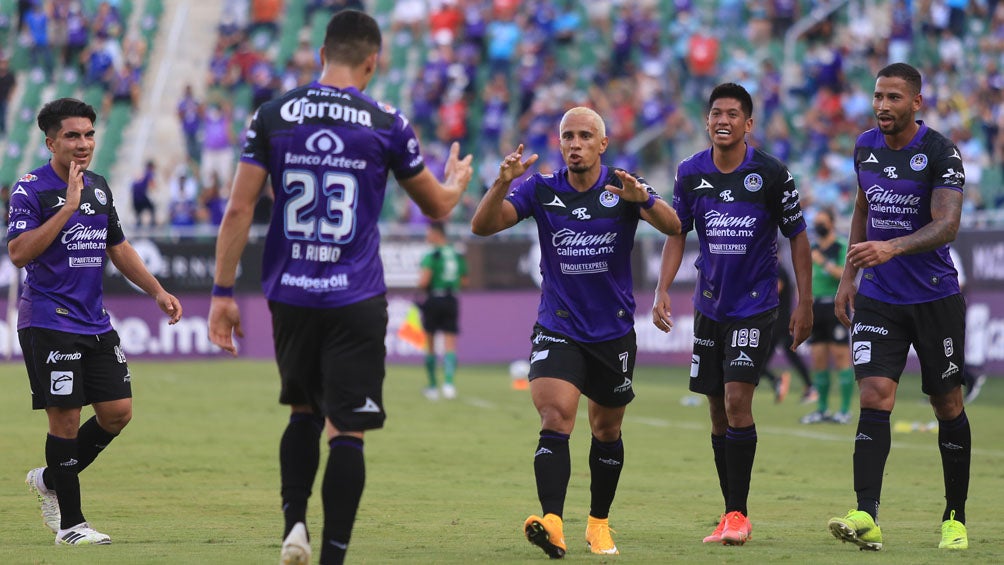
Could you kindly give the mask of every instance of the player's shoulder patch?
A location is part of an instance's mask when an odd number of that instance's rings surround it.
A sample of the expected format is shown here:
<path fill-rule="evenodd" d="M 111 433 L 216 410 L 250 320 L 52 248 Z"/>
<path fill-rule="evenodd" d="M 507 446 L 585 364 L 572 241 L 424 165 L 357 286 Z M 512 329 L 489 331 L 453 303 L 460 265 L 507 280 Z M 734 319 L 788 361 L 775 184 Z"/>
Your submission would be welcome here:
<path fill-rule="evenodd" d="M 27 173 L 18 179 L 18 183 L 32 182 L 38 180 L 38 176 L 32 173 Z"/>
<path fill-rule="evenodd" d="M 397 113 L 397 109 L 393 106 L 387 103 L 378 100 L 377 105 L 384 112 L 392 115 Z"/>
<path fill-rule="evenodd" d="M 19 195 L 27 196 L 27 192 L 21 184 L 17 184 L 14 191 L 10 194 L 12 195 L 10 196 Z"/>

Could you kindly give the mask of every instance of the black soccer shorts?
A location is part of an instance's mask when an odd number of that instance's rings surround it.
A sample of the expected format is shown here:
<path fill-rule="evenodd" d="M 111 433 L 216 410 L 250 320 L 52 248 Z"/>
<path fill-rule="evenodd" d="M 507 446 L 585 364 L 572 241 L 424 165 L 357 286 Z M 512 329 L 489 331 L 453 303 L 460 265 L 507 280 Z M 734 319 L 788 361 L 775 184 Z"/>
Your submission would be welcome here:
<path fill-rule="evenodd" d="M 853 365 L 857 379 L 874 376 L 886 377 L 898 382 L 906 364 L 909 349 L 912 344 L 921 363 L 922 391 L 928 395 L 945 394 L 961 384 L 963 379 L 965 340 L 965 302 L 961 293 L 926 303 L 901 305 L 887 303 L 858 294 L 855 298 L 855 310 L 851 332 Z"/>
<path fill-rule="evenodd" d="M 536 323 L 531 337 L 530 380 L 541 377 L 554 377 L 574 384 L 586 396 L 601 406 L 610 407 L 625 406 L 633 400 L 633 371 L 637 354 L 636 336 L 633 329 L 621 338 L 595 343 L 581 343 L 561 334 L 550 331 Z"/>
<path fill-rule="evenodd" d="M 101 402 L 131 398 L 131 377 L 118 335 L 114 330 L 99 335 L 77 334 L 42 328 L 30 327 L 17 331 L 30 383 L 33 409 L 51 407 L 73 408 Z"/>
<path fill-rule="evenodd" d="M 422 323 L 424 331 L 429 334 L 440 332 L 459 334 L 459 308 L 457 296 L 449 295 L 447 296 L 431 296 L 421 305 Z"/>
<path fill-rule="evenodd" d="M 694 316 L 694 338 L 689 387 L 692 392 L 713 396 L 724 396 L 724 386 L 726 382 L 744 382 L 756 385 L 769 353 L 773 348 L 773 330 L 779 312 L 777 308 L 742 320 L 717 322 L 697 311 Z"/>
<path fill-rule="evenodd" d="M 813 327 L 808 341 L 813 344 L 826 344 L 831 343 L 849 345 L 849 332 L 837 318 L 832 300 L 816 300 L 813 304 Z"/>
<path fill-rule="evenodd" d="M 385 365 L 386 352 L 385 339 L 388 321 L 386 296 L 380 295 L 351 305 L 335 308 L 316 308 L 293 306 L 269 300 L 277 362 L 281 380 L 280 403 L 292 405 L 309 405 L 318 413 L 324 414 L 339 431 L 361 431 L 383 427 L 385 417 L 382 401 L 382 387 L 386 372 Z"/>

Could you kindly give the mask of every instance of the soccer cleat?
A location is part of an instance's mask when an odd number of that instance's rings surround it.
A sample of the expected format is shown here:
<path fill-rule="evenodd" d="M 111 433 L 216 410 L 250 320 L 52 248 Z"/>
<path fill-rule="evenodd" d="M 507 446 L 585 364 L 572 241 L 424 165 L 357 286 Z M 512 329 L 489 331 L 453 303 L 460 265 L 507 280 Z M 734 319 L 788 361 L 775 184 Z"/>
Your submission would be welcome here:
<path fill-rule="evenodd" d="M 829 421 L 839 424 L 849 424 L 851 421 L 851 416 L 849 412 L 837 412 L 829 416 Z"/>
<path fill-rule="evenodd" d="M 724 527 L 721 536 L 722 545 L 742 545 L 751 538 L 751 524 L 745 515 L 738 511 L 733 511 L 726 514 L 724 520 Z"/>
<path fill-rule="evenodd" d="M 962 523 L 954 519 L 955 511 L 953 510 L 950 515 L 950 519 L 943 521 L 941 531 L 942 531 L 941 540 L 938 547 L 942 549 L 963 550 L 968 549 L 968 538 L 966 526 Z"/>
<path fill-rule="evenodd" d="M 106 545 L 111 544 L 111 540 L 108 535 L 98 532 L 89 526 L 88 522 L 84 522 L 67 529 L 60 529 L 56 534 L 55 545 Z"/>
<path fill-rule="evenodd" d="M 42 477 L 45 468 L 41 467 L 30 470 L 27 474 L 25 481 L 31 493 L 35 495 L 40 505 L 43 522 L 54 534 L 59 532 L 61 520 L 61 514 L 57 497 L 55 492 L 50 490 L 45 487 Z"/>
<path fill-rule="evenodd" d="M 722 514 L 720 518 L 719 522 L 712 534 L 708 536 L 703 539 L 703 543 L 720 543 L 722 540 L 721 536 L 723 531 L 725 527 L 725 514 Z"/>
<path fill-rule="evenodd" d="M 800 423 L 805 424 L 815 424 L 824 422 L 828 420 L 831 416 L 826 413 L 818 411 L 814 411 L 807 414 L 800 419 Z"/>
<path fill-rule="evenodd" d="M 855 544 L 862 550 L 869 550 L 878 551 L 883 547 L 881 529 L 875 522 L 871 515 L 864 511 L 851 509 L 845 517 L 836 517 L 829 520 L 828 527 L 832 535 L 844 542 L 851 542 Z"/>
<path fill-rule="evenodd" d="M 444 384 L 442 388 L 442 395 L 444 399 L 455 399 L 457 395 L 456 387 L 452 384 Z"/>
<path fill-rule="evenodd" d="M 439 391 L 434 387 L 428 387 L 423 390 L 423 393 L 427 400 L 434 401 L 439 400 Z"/>
<path fill-rule="evenodd" d="M 620 554 L 610 534 L 615 531 L 610 528 L 608 518 L 600 519 L 589 516 L 587 522 L 585 537 L 591 552 L 595 554 Z"/>
<path fill-rule="evenodd" d="M 780 403 L 784 401 L 788 394 L 790 388 L 791 376 L 787 370 L 781 373 L 775 393 L 775 402 Z"/>
<path fill-rule="evenodd" d="M 563 526 L 562 519 L 554 513 L 547 513 L 543 518 L 533 515 L 529 516 L 524 524 L 524 532 L 528 540 L 533 544 L 539 547 L 552 559 L 562 558 L 566 552 L 566 546 L 563 534 Z"/>
<path fill-rule="evenodd" d="M 307 532 L 303 522 L 297 522 L 286 537 L 282 543 L 280 565 L 309 565 L 311 560 L 311 547 L 307 536 Z"/>

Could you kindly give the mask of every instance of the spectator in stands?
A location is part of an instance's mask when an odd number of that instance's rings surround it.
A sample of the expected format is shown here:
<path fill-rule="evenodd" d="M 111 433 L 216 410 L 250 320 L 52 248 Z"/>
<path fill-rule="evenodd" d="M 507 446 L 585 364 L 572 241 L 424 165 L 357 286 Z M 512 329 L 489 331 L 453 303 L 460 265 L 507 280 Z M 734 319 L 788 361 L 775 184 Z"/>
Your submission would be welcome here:
<path fill-rule="evenodd" d="M 16 85 L 17 80 L 16 75 L 9 67 L 9 60 L 5 57 L 0 57 L 0 135 L 6 136 L 7 130 L 7 118 L 8 108 L 12 93 Z"/>
<path fill-rule="evenodd" d="M 512 62 L 515 57 L 522 38 L 521 24 L 516 20 L 521 17 L 509 12 L 501 18 L 491 22 L 487 28 L 487 54 L 490 74 L 501 73 L 508 78 L 512 67 Z"/>
<path fill-rule="evenodd" d="M 140 71 L 129 64 L 126 64 L 119 68 L 112 68 L 108 89 L 104 94 L 102 109 L 102 113 L 107 116 L 113 105 L 126 105 L 132 110 L 138 109 L 140 92 L 139 87 Z"/>
<path fill-rule="evenodd" d="M 270 62 L 264 59 L 255 64 L 251 69 L 250 84 L 252 91 L 252 96 L 251 109 L 256 109 L 262 104 L 274 98 L 278 92 L 278 79 Z"/>
<path fill-rule="evenodd" d="M 181 164 L 176 168 L 169 185 L 170 193 L 170 226 L 181 227 L 193 226 L 196 222 L 197 199 L 199 191 L 198 182 L 189 167 L 185 164 Z"/>
<path fill-rule="evenodd" d="M 312 46 L 311 35 L 311 28 L 305 27 L 299 31 L 299 40 L 298 45 L 292 54 L 290 61 L 299 73 L 306 73 L 313 77 L 319 69 L 318 51 Z"/>
<path fill-rule="evenodd" d="M 103 34 L 98 34 L 82 55 L 85 62 L 86 70 L 83 83 L 87 86 L 98 85 L 105 89 L 109 88 L 112 71 L 116 61 L 115 56 L 116 49 L 110 38 Z"/>
<path fill-rule="evenodd" d="M 121 38 L 123 31 L 123 24 L 118 9 L 105 0 L 98 4 L 97 12 L 91 20 L 91 31 L 94 36 L 104 35 L 110 38 Z"/>
<path fill-rule="evenodd" d="M 278 36 L 279 28 L 278 22 L 283 10 L 283 0 L 251 0 L 251 22 L 247 30 L 247 35 L 254 39 L 260 30 L 267 33 L 262 44 L 266 45 Z"/>
<path fill-rule="evenodd" d="M 343 10 L 350 9 L 361 11 L 365 11 L 365 7 L 362 0 L 308 0 L 305 4 L 305 20 L 310 26 L 314 14 L 321 11 L 326 17 Z"/>
<path fill-rule="evenodd" d="M 137 226 L 142 226 L 144 214 L 148 213 L 149 220 L 148 225 L 153 228 L 156 224 L 156 210 L 154 204 L 151 199 L 149 193 L 156 188 L 156 163 L 152 160 L 148 160 L 145 165 L 142 175 L 138 178 L 134 180 L 131 186 L 132 192 L 132 205 Z"/>
<path fill-rule="evenodd" d="M 235 140 L 231 115 L 231 106 L 227 103 L 212 102 L 207 108 L 203 123 L 203 131 L 202 150 L 200 162 L 200 179 L 204 187 L 211 183 L 214 173 L 221 181 L 224 186 L 229 186 L 231 173 L 233 166 Z"/>
<path fill-rule="evenodd" d="M 196 221 L 200 224 L 206 224 L 214 226 L 219 226 L 221 222 L 226 208 L 227 202 L 226 198 L 222 195 L 222 189 L 219 177 L 214 173 L 211 178 L 211 182 L 205 186 L 198 196 L 197 200 Z"/>
<path fill-rule="evenodd" d="M 68 68 L 72 68 L 83 74 L 85 70 L 83 55 L 87 47 L 90 36 L 89 22 L 79 2 L 71 2 L 65 16 L 65 32 L 66 36 L 63 48 L 63 65 Z"/>
<path fill-rule="evenodd" d="M 202 104 L 195 98 L 191 84 L 187 84 L 184 89 L 184 93 L 178 105 L 177 112 L 185 141 L 188 160 L 192 164 L 198 164 L 201 160 L 201 144 L 199 138 L 204 114 Z"/>
<path fill-rule="evenodd" d="M 394 4 L 394 8 L 392 13 L 391 36 L 392 40 L 397 44 L 407 40 L 399 36 L 399 32 L 404 28 L 408 28 L 413 38 L 417 39 L 421 37 L 426 18 L 427 13 L 425 0 L 397 0 Z"/>
<path fill-rule="evenodd" d="M 54 67 L 54 62 L 49 32 L 49 18 L 42 3 L 34 4 L 25 17 L 25 24 L 28 28 L 31 45 L 29 52 L 30 64 L 34 67 L 41 67 L 47 79 L 51 77 Z"/>

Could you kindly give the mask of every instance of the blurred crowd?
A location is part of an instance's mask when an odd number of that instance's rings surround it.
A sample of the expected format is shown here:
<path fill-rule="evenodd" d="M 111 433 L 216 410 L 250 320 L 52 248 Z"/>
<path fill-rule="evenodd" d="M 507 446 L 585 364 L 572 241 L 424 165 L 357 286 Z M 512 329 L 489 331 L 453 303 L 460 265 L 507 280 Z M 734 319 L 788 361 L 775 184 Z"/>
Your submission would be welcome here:
<path fill-rule="evenodd" d="M 874 126 L 870 97 L 876 71 L 889 62 L 903 60 L 921 68 L 925 80 L 923 120 L 953 139 L 966 157 L 966 212 L 1004 208 L 1001 180 L 1004 169 L 1004 78 L 1000 70 L 1004 47 L 1004 6 L 989 0 L 863 0 L 833 3 L 790 0 L 472 0 L 399 0 L 377 17 L 386 27 L 381 71 L 370 93 L 400 107 L 413 122 L 433 171 L 440 174 L 448 143 L 459 140 L 484 171 L 481 186 L 491 182 L 499 156 L 519 143 L 541 155 L 537 171 L 561 166 L 556 133 L 562 112 L 574 105 L 590 105 L 605 117 L 610 141 L 606 162 L 669 182 L 658 190 L 668 193 L 677 161 L 706 146 L 704 102 L 714 84 L 731 80 L 745 85 L 755 97 L 753 142 L 786 161 L 796 175 L 807 208 L 831 207 L 845 216 L 850 210 L 855 182 L 850 152 L 857 134 Z M 200 101 L 188 89 L 177 107 L 190 158 L 171 175 L 195 182 L 195 188 L 176 191 L 180 200 L 198 205 L 205 191 L 225 199 L 244 122 L 255 107 L 286 90 L 314 79 L 318 70 L 314 17 L 326 19 L 334 9 L 374 7 L 359 1 L 306 0 L 300 29 L 288 29 L 284 0 L 226 0 Z M 798 35 L 793 52 L 785 53 L 784 38 L 795 23 L 814 12 L 821 16 Z M 389 207 L 391 217 L 421 224 L 420 215 L 402 199 Z M 281 61 L 274 46 L 280 35 L 295 33 L 299 46 Z M 475 189 L 454 218 L 463 222 L 481 194 Z M 190 214 L 180 205 L 178 216 L 212 220 L 213 214 Z M 242 108 L 233 92 L 251 92 Z"/>

